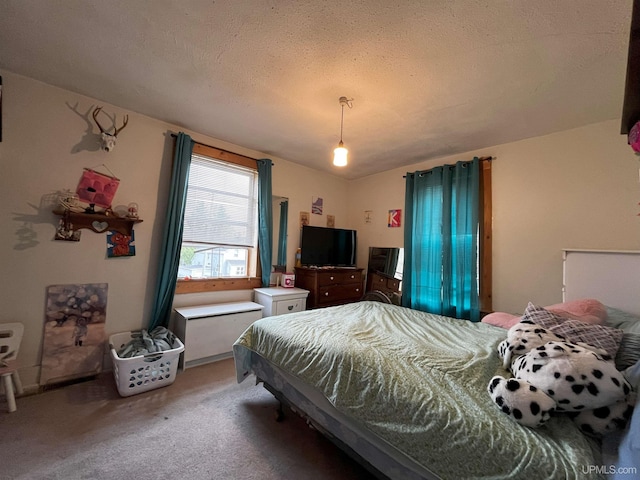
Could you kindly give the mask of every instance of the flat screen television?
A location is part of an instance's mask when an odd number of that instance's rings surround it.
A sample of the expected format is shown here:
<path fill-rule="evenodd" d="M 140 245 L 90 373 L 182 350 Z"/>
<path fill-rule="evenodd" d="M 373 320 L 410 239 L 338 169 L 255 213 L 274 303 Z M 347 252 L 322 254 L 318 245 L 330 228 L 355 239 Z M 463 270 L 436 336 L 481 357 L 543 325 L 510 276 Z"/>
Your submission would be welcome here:
<path fill-rule="evenodd" d="M 357 232 L 354 230 L 320 227 L 304 225 L 302 229 L 301 246 L 301 262 L 303 266 L 346 266 L 350 267 L 356 265 Z"/>

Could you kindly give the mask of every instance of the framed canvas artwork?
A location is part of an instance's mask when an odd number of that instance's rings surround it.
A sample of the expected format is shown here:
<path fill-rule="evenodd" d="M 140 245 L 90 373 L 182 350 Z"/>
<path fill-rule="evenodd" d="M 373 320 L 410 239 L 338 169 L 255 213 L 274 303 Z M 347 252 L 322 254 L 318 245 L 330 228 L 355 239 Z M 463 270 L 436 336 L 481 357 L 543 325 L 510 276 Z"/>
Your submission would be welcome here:
<path fill-rule="evenodd" d="M 132 229 L 130 236 L 116 231 L 107 231 L 107 254 L 109 258 L 129 256 L 135 256 L 135 246 L 134 233 Z"/>
<path fill-rule="evenodd" d="M 101 372 L 104 353 L 105 330 L 108 284 L 100 283 L 98 284 L 77 284 L 55 285 L 47 287 L 44 333 L 40 379 L 40 385 L 53 384 L 96 375 Z"/>

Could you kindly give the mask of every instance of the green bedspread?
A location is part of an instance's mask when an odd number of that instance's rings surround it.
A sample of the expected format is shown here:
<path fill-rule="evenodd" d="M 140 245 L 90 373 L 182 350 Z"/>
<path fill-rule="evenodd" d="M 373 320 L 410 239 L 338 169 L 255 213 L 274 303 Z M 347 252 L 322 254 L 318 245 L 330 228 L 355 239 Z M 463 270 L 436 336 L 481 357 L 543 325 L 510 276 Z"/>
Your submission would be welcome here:
<path fill-rule="evenodd" d="M 502 413 L 491 400 L 486 388 L 491 377 L 497 374 L 506 375 L 496 352 L 497 344 L 506 337 L 506 331 L 493 326 L 448 318 L 375 302 L 361 302 L 347 305 L 266 318 L 254 323 L 236 342 L 268 359 L 276 366 L 320 390 L 338 410 L 356 419 L 366 428 L 445 479 L 477 478 L 576 479 L 592 478 L 600 460 L 593 454 L 595 443 L 587 438 L 566 418 L 556 417 L 539 429 L 524 428 Z"/>

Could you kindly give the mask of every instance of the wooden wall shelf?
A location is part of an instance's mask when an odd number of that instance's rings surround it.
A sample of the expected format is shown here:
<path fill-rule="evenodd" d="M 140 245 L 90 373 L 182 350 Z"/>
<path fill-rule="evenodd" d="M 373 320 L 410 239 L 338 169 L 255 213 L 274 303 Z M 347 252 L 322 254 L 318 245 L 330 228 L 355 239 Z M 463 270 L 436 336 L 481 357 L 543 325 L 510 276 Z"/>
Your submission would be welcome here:
<path fill-rule="evenodd" d="M 112 215 L 106 215 L 102 213 L 93 213 L 73 212 L 69 210 L 61 209 L 55 209 L 53 213 L 62 217 L 73 226 L 71 230 L 89 229 L 97 233 L 103 233 L 111 230 L 119 232 L 125 235 L 131 236 L 134 224 L 143 222 L 143 219 L 123 218 Z"/>

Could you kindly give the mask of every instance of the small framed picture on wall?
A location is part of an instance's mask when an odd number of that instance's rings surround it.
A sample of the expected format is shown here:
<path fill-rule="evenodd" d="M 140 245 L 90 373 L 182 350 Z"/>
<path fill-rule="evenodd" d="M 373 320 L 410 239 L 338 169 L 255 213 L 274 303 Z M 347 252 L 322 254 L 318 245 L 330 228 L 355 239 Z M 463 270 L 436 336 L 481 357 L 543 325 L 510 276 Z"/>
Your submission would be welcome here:
<path fill-rule="evenodd" d="M 310 224 L 309 220 L 310 220 L 309 216 L 309 212 L 302 212 L 301 210 L 300 215 L 300 228 L 301 228 L 306 225 L 308 225 Z"/>
<path fill-rule="evenodd" d="M 312 209 L 311 213 L 313 214 L 322 215 L 323 213 L 323 198 L 319 197 L 313 197 L 312 200 Z"/>
<path fill-rule="evenodd" d="M 391 228 L 397 228 L 401 226 L 401 209 L 396 209 L 392 210 L 389 210 L 388 219 L 388 227 Z"/>
<path fill-rule="evenodd" d="M 335 228 L 335 216 L 333 215 L 327 215 L 327 227 L 331 228 Z"/>

